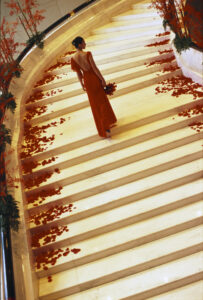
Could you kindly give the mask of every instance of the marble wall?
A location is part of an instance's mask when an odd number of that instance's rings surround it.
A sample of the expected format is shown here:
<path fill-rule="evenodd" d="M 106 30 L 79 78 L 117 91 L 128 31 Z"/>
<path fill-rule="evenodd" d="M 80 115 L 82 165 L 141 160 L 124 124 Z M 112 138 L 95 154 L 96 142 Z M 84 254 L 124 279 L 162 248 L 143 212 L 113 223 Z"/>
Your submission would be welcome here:
<path fill-rule="evenodd" d="M 201 85 L 203 85 L 203 58 L 202 51 L 192 48 L 185 50 L 180 53 L 178 53 L 174 45 L 173 41 L 175 37 L 175 33 L 171 31 L 171 36 L 170 36 L 172 48 L 178 65 L 181 69 L 184 76 L 190 78 L 195 82 Z"/>
<path fill-rule="evenodd" d="M 50 25 L 66 14 L 68 13 L 78 6 L 87 1 L 83 0 L 38 0 L 40 10 L 42 9 L 46 11 L 42 14 L 46 17 L 45 18 L 38 27 L 39 31 L 43 31 L 44 30 Z M 6 0 L 0 0 L 0 23 L 4 16 L 8 22 L 12 22 L 14 21 L 16 17 L 12 16 L 12 18 L 9 14 L 9 10 L 6 6 L 5 4 Z M 16 41 L 18 42 L 25 43 L 28 38 L 24 30 L 20 24 L 17 28 L 16 37 Z M 21 51 L 24 47 L 23 45 L 19 47 L 19 51 Z"/>

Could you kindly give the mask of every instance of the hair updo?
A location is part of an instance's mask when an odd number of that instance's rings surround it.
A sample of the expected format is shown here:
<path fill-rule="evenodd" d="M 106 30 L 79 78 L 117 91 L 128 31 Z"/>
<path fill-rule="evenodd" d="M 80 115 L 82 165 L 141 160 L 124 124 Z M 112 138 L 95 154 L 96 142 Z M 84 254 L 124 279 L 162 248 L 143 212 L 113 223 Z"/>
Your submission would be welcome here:
<path fill-rule="evenodd" d="M 82 37 L 78 36 L 72 41 L 72 45 L 76 46 L 74 47 L 78 49 L 78 47 L 84 40 Z"/>

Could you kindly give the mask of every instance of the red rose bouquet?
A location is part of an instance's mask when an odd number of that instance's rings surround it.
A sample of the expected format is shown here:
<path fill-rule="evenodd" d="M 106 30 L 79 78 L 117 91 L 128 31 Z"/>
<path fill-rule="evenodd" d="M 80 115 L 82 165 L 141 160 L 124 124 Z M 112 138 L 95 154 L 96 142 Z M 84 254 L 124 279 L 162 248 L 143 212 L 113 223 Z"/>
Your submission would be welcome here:
<path fill-rule="evenodd" d="M 104 89 L 106 94 L 109 95 L 113 95 L 113 94 L 116 89 L 117 85 L 114 83 L 116 82 L 107 84 L 105 88 Z"/>

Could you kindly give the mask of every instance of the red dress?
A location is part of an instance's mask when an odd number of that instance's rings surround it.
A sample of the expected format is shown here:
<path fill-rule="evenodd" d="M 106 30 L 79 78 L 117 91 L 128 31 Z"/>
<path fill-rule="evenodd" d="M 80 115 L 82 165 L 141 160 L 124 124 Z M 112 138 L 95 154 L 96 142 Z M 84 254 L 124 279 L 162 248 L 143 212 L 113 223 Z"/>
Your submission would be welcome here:
<path fill-rule="evenodd" d="M 89 68 L 90 67 L 88 71 L 83 70 L 76 61 L 72 58 L 71 59 L 71 67 L 73 71 L 77 72 L 82 71 L 84 80 L 84 83 L 93 115 L 98 132 L 98 134 L 102 137 L 107 137 L 106 130 L 109 130 L 111 125 L 115 123 L 117 120 L 103 87 L 101 81 L 98 77 L 94 72 L 91 66 L 89 59 L 91 52 L 87 52 L 87 60 L 89 64 Z"/>

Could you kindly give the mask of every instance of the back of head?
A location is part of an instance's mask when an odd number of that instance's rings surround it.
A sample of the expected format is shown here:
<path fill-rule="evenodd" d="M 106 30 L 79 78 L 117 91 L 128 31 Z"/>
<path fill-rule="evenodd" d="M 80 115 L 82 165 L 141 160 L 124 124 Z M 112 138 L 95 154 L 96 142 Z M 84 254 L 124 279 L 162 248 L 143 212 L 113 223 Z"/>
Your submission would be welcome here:
<path fill-rule="evenodd" d="M 78 49 L 79 46 L 84 40 L 82 37 L 78 36 L 72 41 L 72 43 L 75 47 L 76 48 Z"/>

